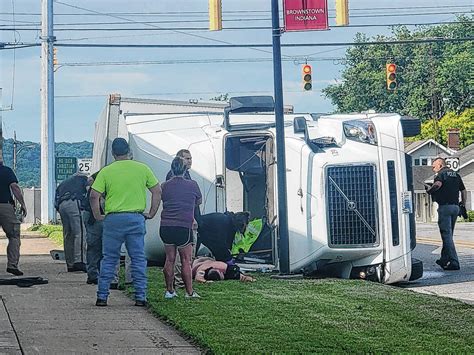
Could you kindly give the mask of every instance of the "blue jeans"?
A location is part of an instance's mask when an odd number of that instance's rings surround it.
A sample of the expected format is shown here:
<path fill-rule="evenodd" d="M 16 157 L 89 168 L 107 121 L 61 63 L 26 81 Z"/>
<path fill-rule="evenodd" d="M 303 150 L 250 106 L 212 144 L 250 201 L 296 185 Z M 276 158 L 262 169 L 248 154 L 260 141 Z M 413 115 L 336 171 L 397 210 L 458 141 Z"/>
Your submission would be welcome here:
<path fill-rule="evenodd" d="M 115 269 L 120 257 L 121 245 L 125 242 L 126 247 L 131 259 L 131 270 L 135 293 L 135 300 L 146 300 L 146 294 L 147 282 L 146 269 L 147 263 L 144 251 L 145 219 L 143 215 L 136 213 L 119 213 L 107 215 L 103 223 L 103 234 L 102 241 L 103 257 L 101 263 L 97 295 L 98 299 L 108 299 L 110 284 L 114 278 Z"/>
<path fill-rule="evenodd" d="M 453 239 L 453 234 L 456 221 L 458 217 L 459 209 L 459 205 L 440 205 L 438 209 L 438 224 L 443 244 L 441 254 L 441 262 L 444 264 L 451 262 L 459 265 L 458 257 L 456 251 Z"/>
<path fill-rule="evenodd" d="M 87 247 L 86 252 L 87 268 L 88 280 L 92 281 L 94 280 L 98 280 L 101 258 L 102 260 L 102 245 L 103 223 L 102 221 L 96 221 L 92 224 L 88 224 L 92 214 L 88 211 L 83 211 L 83 218 L 86 230 L 86 237 Z M 112 282 L 118 283 L 119 264 L 117 264 L 115 271 L 114 278 Z"/>

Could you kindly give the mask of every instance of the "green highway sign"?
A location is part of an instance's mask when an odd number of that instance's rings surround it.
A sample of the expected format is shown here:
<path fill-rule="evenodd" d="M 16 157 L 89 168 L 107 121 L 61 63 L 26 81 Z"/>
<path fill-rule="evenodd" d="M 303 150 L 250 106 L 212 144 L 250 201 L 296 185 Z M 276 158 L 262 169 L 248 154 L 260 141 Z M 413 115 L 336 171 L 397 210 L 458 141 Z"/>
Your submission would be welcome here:
<path fill-rule="evenodd" d="M 77 158 L 75 157 L 56 157 L 55 169 L 56 175 L 56 182 L 60 182 L 65 180 L 77 172 Z"/>

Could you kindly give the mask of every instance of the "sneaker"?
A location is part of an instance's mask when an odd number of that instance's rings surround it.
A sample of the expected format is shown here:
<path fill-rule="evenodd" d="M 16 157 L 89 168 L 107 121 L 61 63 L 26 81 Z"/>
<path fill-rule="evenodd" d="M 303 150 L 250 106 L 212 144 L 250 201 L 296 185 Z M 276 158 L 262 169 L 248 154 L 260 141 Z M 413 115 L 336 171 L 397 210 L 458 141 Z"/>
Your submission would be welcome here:
<path fill-rule="evenodd" d="M 438 259 L 435 261 L 437 265 L 438 265 L 442 268 L 444 269 L 446 265 L 446 264 L 443 260 L 439 259 Z"/>
<path fill-rule="evenodd" d="M 98 280 L 96 279 L 87 279 L 86 283 L 89 284 L 97 285 L 98 284 Z"/>
<path fill-rule="evenodd" d="M 146 307 L 147 305 L 147 301 L 145 300 L 136 300 L 135 302 L 135 306 L 142 307 Z"/>
<path fill-rule="evenodd" d="M 7 268 L 6 270 L 7 272 L 12 274 L 16 276 L 21 276 L 25 274 L 20 270 L 17 268 Z"/>
<path fill-rule="evenodd" d="M 195 298 L 201 298 L 201 296 L 199 296 L 194 290 L 192 294 L 186 294 L 185 297 L 186 299 Z"/>
<path fill-rule="evenodd" d="M 110 289 L 113 290 L 117 290 L 118 288 L 118 283 L 116 282 L 112 282 L 110 285 Z"/>
<path fill-rule="evenodd" d="M 96 303 L 95 305 L 101 307 L 107 306 L 107 299 L 101 299 L 97 298 Z"/>
<path fill-rule="evenodd" d="M 165 293 L 165 299 L 172 299 L 179 296 L 177 294 L 176 291 L 170 292 L 169 293 L 168 289 Z"/>

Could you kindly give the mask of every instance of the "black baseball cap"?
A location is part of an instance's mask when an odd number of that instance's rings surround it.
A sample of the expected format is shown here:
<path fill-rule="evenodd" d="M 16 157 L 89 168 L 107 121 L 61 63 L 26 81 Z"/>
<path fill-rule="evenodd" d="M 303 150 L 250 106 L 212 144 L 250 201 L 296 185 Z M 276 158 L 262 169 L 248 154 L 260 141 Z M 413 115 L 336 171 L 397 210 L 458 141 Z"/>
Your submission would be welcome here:
<path fill-rule="evenodd" d="M 128 142 L 123 138 L 115 138 L 112 143 L 112 151 L 113 155 L 117 156 L 121 156 L 126 155 L 128 154 L 130 150 Z"/>

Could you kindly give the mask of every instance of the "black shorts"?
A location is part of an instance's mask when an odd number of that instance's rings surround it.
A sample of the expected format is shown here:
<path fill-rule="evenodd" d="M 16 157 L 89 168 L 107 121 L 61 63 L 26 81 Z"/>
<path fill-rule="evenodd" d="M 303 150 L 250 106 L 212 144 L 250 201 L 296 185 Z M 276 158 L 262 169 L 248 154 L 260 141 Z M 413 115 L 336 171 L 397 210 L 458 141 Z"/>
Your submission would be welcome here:
<path fill-rule="evenodd" d="M 162 240 L 165 245 L 174 245 L 180 248 L 185 247 L 193 242 L 192 230 L 188 228 L 183 227 L 167 226 L 160 226 L 160 236 Z"/>

